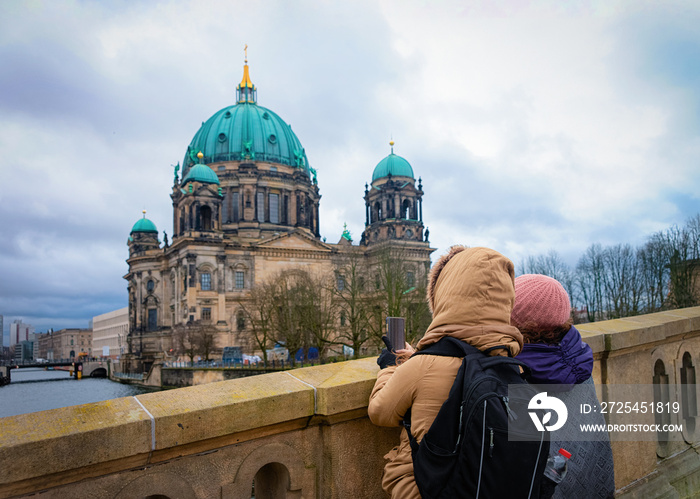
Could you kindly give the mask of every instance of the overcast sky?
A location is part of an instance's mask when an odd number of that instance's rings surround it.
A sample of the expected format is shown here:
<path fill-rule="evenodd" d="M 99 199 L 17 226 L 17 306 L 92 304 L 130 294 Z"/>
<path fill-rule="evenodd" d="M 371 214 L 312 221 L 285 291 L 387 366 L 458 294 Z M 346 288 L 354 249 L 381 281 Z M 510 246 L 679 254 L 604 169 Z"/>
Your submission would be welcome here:
<path fill-rule="evenodd" d="M 87 326 L 91 317 L 126 306 L 127 236 L 144 208 L 159 230 L 172 234 L 171 188 L 174 168 L 203 120 L 235 101 L 235 87 L 241 79 L 245 45 L 259 104 L 273 110 L 293 127 L 317 173 L 321 194 L 321 234 L 336 243 L 346 222 L 357 243 L 364 225 L 363 189 L 394 138 L 395 152 L 409 161 L 424 187 L 423 214 L 437 258 L 453 243 L 494 247 L 520 265 L 526 257 L 556 250 L 572 266 L 590 244 L 643 243 L 649 234 L 683 222 L 700 211 L 700 2 L 590 1 L 559 2 L 413 1 L 97 1 L 4 1 L 0 3 L 0 311 L 7 325 L 18 317 L 42 330 Z"/>

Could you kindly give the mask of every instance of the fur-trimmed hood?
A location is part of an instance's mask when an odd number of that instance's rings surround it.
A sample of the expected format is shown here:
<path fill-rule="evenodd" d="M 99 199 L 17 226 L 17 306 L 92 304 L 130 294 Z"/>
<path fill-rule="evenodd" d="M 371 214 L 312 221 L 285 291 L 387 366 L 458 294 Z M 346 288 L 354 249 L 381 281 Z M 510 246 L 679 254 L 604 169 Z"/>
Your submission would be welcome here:
<path fill-rule="evenodd" d="M 464 340 L 471 343 L 478 340 L 466 340 L 465 337 L 490 336 L 490 341 L 484 342 L 482 338 L 478 343 L 499 344 L 507 344 L 511 355 L 515 355 L 519 352 L 523 342 L 521 333 L 510 324 L 510 317 L 515 298 L 514 283 L 514 266 L 510 260 L 494 250 L 482 247 L 470 248 L 463 246 L 454 246 L 437 261 L 430 273 L 427 292 L 428 303 L 433 314 L 433 319 L 425 335 L 418 345 L 419 349 L 435 342 L 445 335 L 456 336 L 465 336 Z"/>

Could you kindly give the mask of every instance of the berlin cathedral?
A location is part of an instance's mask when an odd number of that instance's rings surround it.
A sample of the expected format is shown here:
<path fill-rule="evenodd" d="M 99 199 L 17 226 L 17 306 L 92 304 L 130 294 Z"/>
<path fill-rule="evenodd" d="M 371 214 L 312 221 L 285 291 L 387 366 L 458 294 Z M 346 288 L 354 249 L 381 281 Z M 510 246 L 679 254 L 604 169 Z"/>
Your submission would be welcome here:
<path fill-rule="evenodd" d="M 301 142 L 288 124 L 273 111 L 258 104 L 258 90 L 251 80 L 246 59 L 241 82 L 236 88 L 236 103 L 219 110 L 200 126 L 187 148 L 182 165 L 175 166 L 171 196 L 173 211 L 172 239 L 160 241 L 158 228 L 145 215 L 134 224 L 128 239 L 128 272 L 124 277 L 128 283 L 129 323 L 129 352 L 140 358 L 154 360 L 167 354 L 173 328 L 196 320 L 211 324 L 217 329 L 216 347 L 238 346 L 251 355 L 256 350 L 241 316 L 241 305 L 254 287 L 275 274 L 297 267 L 330 274 L 342 272 L 343 254 L 359 252 L 370 265 L 381 251 L 401 248 L 413 279 L 426 279 L 432 253 L 422 218 L 422 186 L 408 161 L 392 152 L 377 164 L 372 173 L 371 183 L 364 185 L 365 227 L 358 245 L 354 244 L 347 229 L 336 244 L 326 243 L 320 234 L 319 211 L 320 193 L 316 169 L 311 166 Z"/>

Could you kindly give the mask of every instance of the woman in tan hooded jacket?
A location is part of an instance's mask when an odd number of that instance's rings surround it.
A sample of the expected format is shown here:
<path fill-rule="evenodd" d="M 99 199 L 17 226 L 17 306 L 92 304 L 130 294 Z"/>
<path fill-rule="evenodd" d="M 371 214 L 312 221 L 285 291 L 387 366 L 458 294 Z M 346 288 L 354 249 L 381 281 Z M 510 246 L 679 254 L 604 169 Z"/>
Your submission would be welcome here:
<path fill-rule="evenodd" d="M 452 336 L 492 355 L 518 355 L 524 341 L 518 330 L 510 325 L 510 316 L 514 301 L 514 268 L 511 261 L 496 251 L 486 248 L 467 248 L 463 246 L 453 246 L 448 253 L 439 259 L 430 272 L 427 295 L 433 319 L 426 333 L 418 343 L 418 351 L 446 336 Z M 429 355 L 418 355 L 397 366 L 390 366 L 380 370 L 369 401 L 368 413 L 373 423 L 380 426 L 400 426 L 406 412 L 410 407 L 412 431 L 419 443 L 430 427 L 447 396 L 461 364 L 460 358 Z M 390 460 L 385 467 L 382 483 L 384 490 L 395 498 L 421 498 L 414 479 L 411 450 L 406 430 L 402 430 L 399 445 L 384 457 Z"/>

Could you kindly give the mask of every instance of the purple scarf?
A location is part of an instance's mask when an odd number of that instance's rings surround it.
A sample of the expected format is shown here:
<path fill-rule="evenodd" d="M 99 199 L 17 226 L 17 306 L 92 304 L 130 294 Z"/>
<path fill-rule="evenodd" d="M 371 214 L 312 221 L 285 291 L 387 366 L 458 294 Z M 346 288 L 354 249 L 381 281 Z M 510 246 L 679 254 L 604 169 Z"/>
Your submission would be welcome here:
<path fill-rule="evenodd" d="M 517 358 L 529 367 L 532 372 L 530 382 L 536 384 L 564 384 L 569 385 L 582 383 L 591 376 L 593 365 L 593 354 L 590 346 L 583 342 L 580 334 L 573 325 L 557 345 L 537 343 L 525 343 Z"/>

